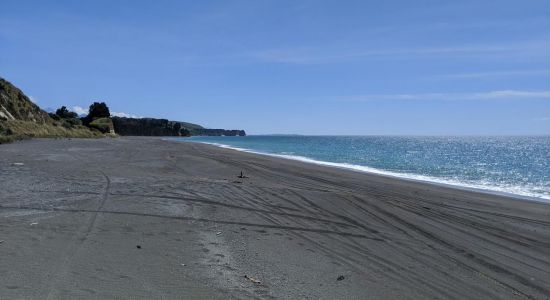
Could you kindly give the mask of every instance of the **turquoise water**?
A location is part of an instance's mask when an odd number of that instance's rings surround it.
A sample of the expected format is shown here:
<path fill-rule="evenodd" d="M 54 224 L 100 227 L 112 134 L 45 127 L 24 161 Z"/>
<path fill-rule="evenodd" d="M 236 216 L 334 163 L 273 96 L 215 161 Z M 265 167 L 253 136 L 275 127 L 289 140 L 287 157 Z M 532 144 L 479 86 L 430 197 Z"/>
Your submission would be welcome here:
<path fill-rule="evenodd" d="M 326 165 L 407 178 L 515 194 L 550 200 L 550 136 L 500 137 L 407 137 L 385 136 L 247 136 L 245 137 L 202 137 L 182 138 L 176 140 L 208 143 L 239 150 L 279 156 Z"/>

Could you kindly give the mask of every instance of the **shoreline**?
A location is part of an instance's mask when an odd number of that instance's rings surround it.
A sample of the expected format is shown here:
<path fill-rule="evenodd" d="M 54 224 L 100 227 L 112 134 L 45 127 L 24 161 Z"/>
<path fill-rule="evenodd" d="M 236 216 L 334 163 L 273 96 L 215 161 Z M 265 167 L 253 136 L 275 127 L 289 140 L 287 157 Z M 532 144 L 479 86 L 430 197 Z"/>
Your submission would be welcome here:
<path fill-rule="evenodd" d="M 236 299 L 365 299 L 545 299 L 550 292 L 550 206 L 542 203 L 335 168 L 226 149 L 200 143 L 176 143 L 153 137 L 123 137 L 115 139 L 33 139 L 0 146 L 0 257 L 6 258 L 0 271 L 3 283 L 0 287 L 0 298 L 110 299 L 114 298 L 167 299 L 179 298 Z"/>
<path fill-rule="evenodd" d="M 504 189 L 498 190 L 497 187 L 490 187 L 460 182 L 453 182 L 449 180 L 423 175 L 404 173 L 399 173 L 365 166 L 343 163 L 337 163 L 318 160 L 302 156 L 262 152 L 250 149 L 235 147 L 228 145 L 217 143 L 189 140 L 189 141 L 167 138 L 163 138 L 163 140 L 177 142 L 188 142 L 205 144 L 221 148 L 247 153 L 279 158 L 287 160 L 296 161 L 327 167 L 380 176 L 389 178 L 421 183 L 429 184 L 462 190 L 501 196 L 526 201 L 530 201 L 547 204 L 550 204 L 550 196 L 534 196 L 528 193 L 515 193 Z"/>

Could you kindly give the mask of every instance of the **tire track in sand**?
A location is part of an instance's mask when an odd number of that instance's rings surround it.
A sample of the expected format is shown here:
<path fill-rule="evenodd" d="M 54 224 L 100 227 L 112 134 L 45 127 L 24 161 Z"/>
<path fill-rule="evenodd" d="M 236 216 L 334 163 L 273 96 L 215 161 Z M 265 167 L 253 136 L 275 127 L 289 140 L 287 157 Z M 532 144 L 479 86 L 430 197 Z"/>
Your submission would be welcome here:
<path fill-rule="evenodd" d="M 59 299 L 61 295 L 57 295 L 58 288 L 57 287 L 60 283 L 62 279 L 66 276 L 69 271 L 70 264 L 76 254 L 83 244 L 88 238 L 94 227 L 97 219 L 98 214 L 102 211 L 105 204 L 109 198 L 110 193 L 111 181 L 109 177 L 106 173 L 101 170 L 99 170 L 106 182 L 106 185 L 103 193 L 99 201 L 97 208 L 92 215 L 88 222 L 88 224 L 82 234 L 82 237 L 78 237 L 75 244 L 71 248 L 65 258 L 54 273 L 55 277 L 52 281 L 46 299 Z"/>

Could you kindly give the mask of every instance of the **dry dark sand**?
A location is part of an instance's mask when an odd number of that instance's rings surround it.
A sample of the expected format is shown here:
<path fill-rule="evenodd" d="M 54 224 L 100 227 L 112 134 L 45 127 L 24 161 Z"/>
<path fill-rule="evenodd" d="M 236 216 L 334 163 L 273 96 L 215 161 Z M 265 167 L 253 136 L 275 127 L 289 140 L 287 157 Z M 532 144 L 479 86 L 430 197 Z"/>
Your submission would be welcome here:
<path fill-rule="evenodd" d="M 201 144 L 168 142 L 155 138 L 120 138 L 93 140 L 31 140 L 0 146 L 0 299 L 100 299 L 121 298 L 178 299 L 200 298 L 375 299 L 550 299 L 550 205 L 325 167 L 229 150 Z M 249 178 L 236 178 L 242 169 Z M 262 281 L 256 284 L 244 275 Z"/>

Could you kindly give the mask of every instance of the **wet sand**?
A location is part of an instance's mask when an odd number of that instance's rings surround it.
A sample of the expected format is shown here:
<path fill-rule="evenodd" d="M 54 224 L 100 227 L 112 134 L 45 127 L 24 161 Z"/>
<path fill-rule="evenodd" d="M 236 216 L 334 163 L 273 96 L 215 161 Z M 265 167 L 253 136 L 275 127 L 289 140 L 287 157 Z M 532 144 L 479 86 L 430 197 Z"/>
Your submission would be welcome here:
<path fill-rule="evenodd" d="M 0 146 L 0 299 L 103 299 L 120 298 L 167 299 L 226 298 L 341 299 L 550 299 L 550 205 L 517 199 L 350 171 L 224 149 L 202 144 L 169 142 L 156 138 L 119 138 L 91 140 L 30 140 Z M 248 178 L 238 178 L 241 169 Z"/>

